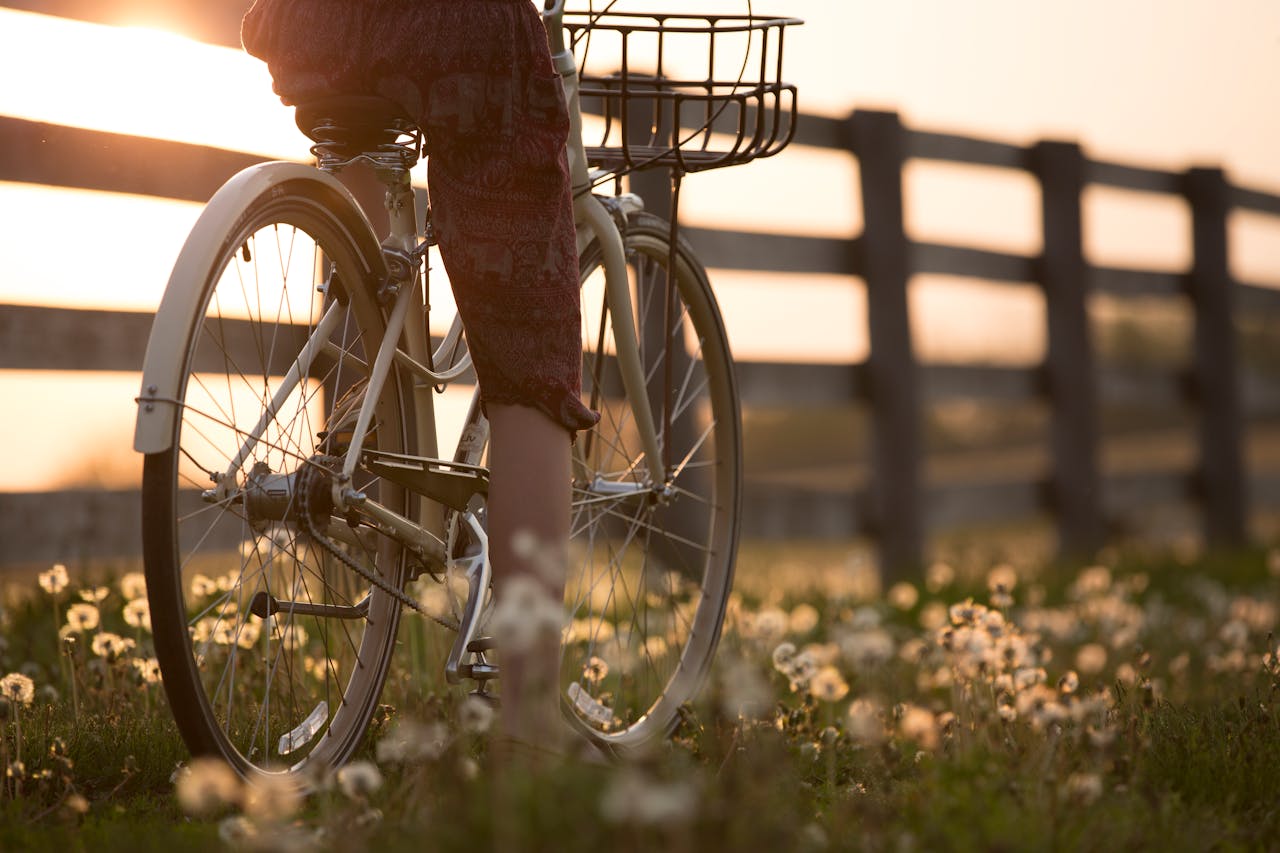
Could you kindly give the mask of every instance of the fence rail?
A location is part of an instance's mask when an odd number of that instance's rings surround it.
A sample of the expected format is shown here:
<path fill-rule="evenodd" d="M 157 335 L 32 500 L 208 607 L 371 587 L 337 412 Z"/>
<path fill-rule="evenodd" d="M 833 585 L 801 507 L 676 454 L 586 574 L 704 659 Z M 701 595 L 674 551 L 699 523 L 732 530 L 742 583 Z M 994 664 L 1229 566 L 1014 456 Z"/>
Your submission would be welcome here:
<path fill-rule="evenodd" d="M 1101 544 L 1119 518 L 1150 502 L 1194 501 L 1202 508 L 1206 540 L 1229 546 L 1246 542 L 1249 506 L 1280 506 L 1280 478 L 1246 472 L 1241 449 L 1249 419 L 1280 414 L 1280 382 L 1241 371 L 1235 322 L 1240 315 L 1280 314 L 1280 289 L 1231 278 L 1226 222 L 1233 209 L 1280 216 L 1280 195 L 1231 185 L 1218 168 L 1171 172 L 1089 159 L 1074 142 L 1047 141 L 1028 146 L 908 129 L 894 113 L 858 111 L 846 119 L 802 115 L 795 144 L 847 151 L 860 168 L 864 232 L 845 239 L 785 236 L 691 227 L 683 229 L 709 267 L 797 274 L 818 273 L 859 277 L 867 286 L 870 356 L 864 363 L 815 365 L 745 362 L 738 367 L 745 405 L 796 408 L 854 403 L 870 409 L 874 450 L 868 476 L 839 492 L 770 487 L 747 495 L 747 525 L 754 535 L 871 535 L 891 571 L 920 564 L 929 532 L 941 526 L 1033 514 L 1053 515 L 1064 552 L 1087 553 Z M 239 152 L 0 117 L 0 180 L 203 202 L 231 175 L 260 158 Z M 906 295 L 908 280 L 926 273 L 1040 287 L 1046 302 L 1047 353 L 1044 362 L 1031 368 L 922 364 L 915 357 Z M 1042 197 L 1043 252 L 1027 255 L 911 240 L 904 225 L 902 168 L 913 158 L 1018 170 L 1036 178 Z M 1044 403 L 1050 412 L 1049 471 L 1032 479 L 941 484 L 924 481 L 922 425 L 928 406 L 956 399 Z M 136 552 L 138 501 L 133 491 L 76 491 L 38 494 L 0 494 L 0 564 Z M 0 370 L 139 370 L 151 319 L 148 314 L 0 305 Z M 1191 206 L 1194 263 L 1184 273 L 1091 265 L 1083 255 L 1081 194 L 1089 184 L 1175 196 Z M 1194 358 L 1183 373 L 1128 372 L 1098 365 L 1086 303 L 1090 293 L 1190 300 L 1194 316 Z M 1099 407 L 1116 398 L 1196 412 L 1198 459 L 1189 471 L 1130 472 L 1106 477 L 1100 466 Z M 209 41 L 229 43 L 231 10 L 185 2 L 167 5 L 170 14 L 198 17 Z M 96 4 L 84 0 L 3 5 L 101 20 Z M 664 180 L 656 175 L 636 182 L 652 206 L 663 209 Z M 137 1 L 139 9 L 165 5 Z"/>

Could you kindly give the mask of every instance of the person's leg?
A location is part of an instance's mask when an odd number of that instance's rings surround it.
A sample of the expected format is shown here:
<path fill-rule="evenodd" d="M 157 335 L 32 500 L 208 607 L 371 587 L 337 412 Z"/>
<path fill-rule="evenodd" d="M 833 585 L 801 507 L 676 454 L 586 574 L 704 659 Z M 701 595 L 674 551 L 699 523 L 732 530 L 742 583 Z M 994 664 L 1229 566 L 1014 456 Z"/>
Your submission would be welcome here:
<path fill-rule="evenodd" d="M 490 404 L 486 407 L 490 423 L 488 530 L 490 554 L 498 600 L 502 602 L 514 580 L 534 581 L 558 608 L 562 604 L 570 520 L 570 437 L 567 430 L 538 409 L 522 405 Z M 508 737 L 554 751 L 559 747 L 563 729 L 558 706 L 560 632 L 544 624 L 533 642 L 499 646 L 502 729 Z"/>

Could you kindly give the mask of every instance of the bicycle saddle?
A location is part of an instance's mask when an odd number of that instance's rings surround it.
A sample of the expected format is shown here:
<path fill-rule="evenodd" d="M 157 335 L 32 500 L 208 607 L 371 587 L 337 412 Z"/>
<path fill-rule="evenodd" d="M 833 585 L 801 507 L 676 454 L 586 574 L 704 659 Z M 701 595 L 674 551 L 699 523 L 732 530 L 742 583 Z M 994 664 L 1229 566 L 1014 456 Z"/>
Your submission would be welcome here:
<path fill-rule="evenodd" d="M 335 95 L 304 102 L 297 105 L 295 111 L 295 122 L 303 133 L 318 144 L 328 147 L 333 153 L 345 156 L 354 156 L 395 144 L 402 135 L 416 132 L 416 123 L 398 102 L 384 97 L 363 95 Z"/>

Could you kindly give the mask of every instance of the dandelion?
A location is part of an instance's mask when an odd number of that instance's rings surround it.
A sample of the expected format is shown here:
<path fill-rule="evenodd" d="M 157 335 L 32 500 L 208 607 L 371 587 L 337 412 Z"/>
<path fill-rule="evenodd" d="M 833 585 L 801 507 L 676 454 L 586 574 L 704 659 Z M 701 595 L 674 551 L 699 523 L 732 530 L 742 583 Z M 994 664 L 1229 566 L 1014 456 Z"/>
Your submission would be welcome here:
<path fill-rule="evenodd" d="M 79 633 L 97 628 L 100 623 L 100 611 L 94 604 L 76 603 L 69 607 L 66 615 L 67 621 L 66 625 L 72 632 Z"/>
<path fill-rule="evenodd" d="M 119 583 L 122 596 L 128 601 L 133 601 L 146 597 L 146 585 L 144 573 L 138 572 L 130 572 L 121 577 Z"/>
<path fill-rule="evenodd" d="M 564 628 L 565 616 L 563 604 L 550 596 L 541 582 L 529 576 L 516 576 L 507 581 L 494 611 L 490 625 L 503 648 L 519 652 L 531 649 L 539 639 L 549 634 L 553 636 L 561 634 Z"/>
<path fill-rule="evenodd" d="M 1074 598 L 1081 599 L 1104 594 L 1111 588 L 1112 578 L 1110 570 L 1106 566 L 1097 565 L 1088 567 L 1082 570 L 1072 585 L 1071 592 Z"/>
<path fill-rule="evenodd" d="M 913 705 L 906 705 L 902 707 L 899 723 L 899 730 L 904 737 L 915 742 L 924 749 L 929 750 L 935 749 L 939 742 L 939 734 L 938 725 L 934 714 L 924 708 Z"/>
<path fill-rule="evenodd" d="M 1002 591 L 1007 592 L 1012 591 L 1016 586 L 1018 579 L 1016 569 L 1010 564 L 999 564 L 988 572 L 986 580 L 989 591 L 994 592 Z"/>
<path fill-rule="evenodd" d="M 936 593 L 951 585 L 955 579 L 955 571 L 952 566 L 944 562 L 935 562 L 928 567 L 925 581 L 927 589 L 931 592 Z"/>
<path fill-rule="evenodd" d="M 450 740 L 448 728 L 442 723 L 425 724 L 410 720 L 399 720 L 386 736 L 377 743 L 375 749 L 376 760 L 380 763 L 399 763 L 410 764 L 436 760 L 448 749 Z"/>
<path fill-rule="evenodd" d="M 1102 671 L 1107 662 L 1108 653 L 1105 647 L 1096 643 L 1091 643 L 1083 646 L 1077 651 L 1075 662 L 1076 669 L 1087 675 L 1094 675 Z"/>
<path fill-rule="evenodd" d="M 1064 788 L 1064 793 L 1069 800 L 1084 805 L 1089 805 L 1095 801 L 1101 796 L 1103 787 L 1101 777 L 1095 773 L 1073 773 L 1067 779 Z"/>
<path fill-rule="evenodd" d="M 180 769 L 176 774 L 176 793 L 181 807 L 186 813 L 197 816 L 208 815 L 239 800 L 241 792 L 241 783 L 234 771 L 220 759 L 203 757 L 195 759 L 188 767 Z"/>
<path fill-rule="evenodd" d="M 607 662 L 598 656 L 593 655 L 583 667 L 583 678 L 591 684 L 596 685 L 603 681 L 609 672 L 609 666 Z"/>
<path fill-rule="evenodd" d="M 38 575 L 38 581 L 41 588 L 51 595 L 57 595 L 65 589 L 69 582 L 68 572 L 65 565 L 58 563 L 51 567 L 48 571 L 42 572 Z"/>
<path fill-rule="evenodd" d="M 302 793 L 295 781 L 284 774 L 262 774 L 254 777 L 244 789 L 243 804 L 245 814 L 254 820 L 271 822 L 282 820 L 291 816 L 296 812 L 302 801 Z"/>
<path fill-rule="evenodd" d="M 123 609 L 123 617 L 126 623 L 132 627 L 151 632 L 150 606 L 147 599 L 143 597 L 130 600 Z"/>
<path fill-rule="evenodd" d="M 913 584 L 903 581 L 893 585 L 887 592 L 887 598 L 891 606 L 902 611 L 908 611 L 915 607 L 919 599 L 919 592 Z"/>
<path fill-rule="evenodd" d="M 459 707 L 459 724 L 462 729 L 473 734 L 484 734 L 491 726 L 495 715 L 494 710 L 490 702 L 477 696 L 468 696 Z"/>
<path fill-rule="evenodd" d="M 779 638 L 787 632 L 789 621 L 788 615 L 780 609 L 771 607 L 760 610 L 751 621 L 751 635 L 765 642 L 770 642 Z"/>
<path fill-rule="evenodd" d="M 1057 685 L 1060 693 L 1064 695 L 1069 695 L 1075 693 L 1079 686 L 1079 678 L 1076 672 L 1072 671 L 1067 671 L 1059 680 Z"/>
<path fill-rule="evenodd" d="M 773 701 L 773 693 L 757 668 L 741 658 L 733 658 L 722 669 L 721 692 L 721 707 L 726 716 L 733 718 L 755 719 L 767 713 Z"/>
<path fill-rule="evenodd" d="M 149 658 L 134 658 L 131 664 L 144 684 L 155 684 L 160 682 L 161 678 L 160 667 L 156 658 L 153 657 Z"/>
<path fill-rule="evenodd" d="M 79 596 L 82 600 L 91 604 L 97 604 L 102 602 L 109 595 L 109 588 L 105 586 L 100 586 L 79 591 Z"/>
<path fill-rule="evenodd" d="M 110 660 L 115 660 L 128 651 L 135 647 L 135 641 L 110 632 L 100 632 L 94 638 L 91 644 L 91 648 L 95 655 Z"/>
<path fill-rule="evenodd" d="M 949 619 L 947 607 L 942 602 L 932 601 L 922 607 L 918 619 L 920 626 L 927 631 L 937 631 L 946 625 Z"/>
<path fill-rule="evenodd" d="M 243 815 L 236 815 L 225 818 L 218 823 L 218 837 L 232 849 L 242 849 L 253 844 L 259 834 L 256 825 Z"/>
<path fill-rule="evenodd" d="M 845 697 L 849 691 L 849 686 L 842 676 L 838 669 L 832 666 L 825 666 L 820 669 L 809 682 L 809 693 L 821 701 L 832 703 L 837 702 Z"/>
<path fill-rule="evenodd" d="M 35 688 L 33 680 L 28 676 L 17 672 L 13 672 L 0 679 L 0 694 L 15 704 L 30 706 L 34 699 Z"/>
<path fill-rule="evenodd" d="M 790 669 L 793 660 L 797 652 L 797 647 L 792 643 L 788 642 L 784 642 L 776 646 L 772 654 L 772 661 L 775 669 L 785 673 Z"/>
<path fill-rule="evenodd" d="M 367 761 L 356 761 L 340 769 L 337 773 L 337 783 L 342 793 L 350 799 L 363 802 L 383 785 L 383 777 L 376 765 Z"/>
<path fill-rule="evenodd" d="M 816 628 L 820 620 L 820 615 L 817 609 L 809 604 L 803 603 L 796 606 L 788 616 L 788 631 L 795 635 L 806 635 Z"/>
<path fill-rule="evenodd" d="M 872 745 L 877 744 L 884 740 L 885 734 L 881 708 L 874 702 L 864 698 L 853 700 L 847 712 L 847 731 L 852 738 L 864 744 Z"/>
<path fill-rule="evenodd" d="M 602 816 L 610 822 L 666 827 L 687 822 L 695 816 L 698 806 L 697 791 L 692 783 L 684 779 L 668 783 L 653 779 L 638 769 L 628 767 L 615 774 L 603 796 L 600 806 Z"/>
<path fill-rule="evenodd" d="M 197 574 L 192 578 L 191 585 L 191 594 L 198 599 L 206 598 L 218 592 L 218 586 L 217 582 L 203 574 Z"/>

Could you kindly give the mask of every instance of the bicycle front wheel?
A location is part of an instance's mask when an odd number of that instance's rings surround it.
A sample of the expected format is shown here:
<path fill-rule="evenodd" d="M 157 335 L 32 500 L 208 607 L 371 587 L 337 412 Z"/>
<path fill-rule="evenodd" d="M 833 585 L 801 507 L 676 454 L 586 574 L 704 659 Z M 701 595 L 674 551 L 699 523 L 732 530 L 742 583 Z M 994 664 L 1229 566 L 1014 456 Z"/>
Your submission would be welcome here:
<path fill-rule="evenodd" d="M 578 436 L 574 452 L 572 529 L 566 598 L 570 619 L 563 646 L 562 685 L 571 718 L 587 735 L 624 753 L 668 736 L 676 723 L 680 706 L 695 695 L 706 675 L 719 640 L 737 549 L 741 498 L 741 419 L 733 367 L 723 322 L 703 267 L 682 240 L 672 256 L 669 225 L 651 214 L 632 216 L 625 235 L 631 293 L 646 384 L 668 481 L 650 483 L 649 466 L 618 371 L 613 317 L 607 307 L 600 245 L 589 245 L 581 260 L 584 340 L 583 399 L 603 416 L 598 426 Z M 668 288 L 668 269 L 674 256 L 676 269 Z"/>
<path fill-rule="evenodd" d="M 373 292 L 381 264 L 368 223 L 348 199 L 319 179 L 300 178 L 275 184 L 247 199 L 236 217 L 202 216 L 183 251 L 215 260 L 189 280 L 171 279 L 170 288 L 199 288 L 186 334 L 161 355 L 183 366 L 177 399 L 158 403 L 177 407 L 171 447 L 145 458 L 143 487 L 144 555 L 155 642 L 165 689 L 180 731 L 193 753 L 222 756 L 243 775 L 325 769 L 344 762 L 361 742 L 385 679 L 400 615 L 397 600 L 351 567 L 356 565 L 394 589 L 402 588 L 407 570 L 404 549 L 390 539 L 331 515 L 331 489 L 387 322 Z M 409 400 L 394 372 L 379 398 L 367 448 L 412 453 Z M 405 490 L 358 472 L 351 486 L 393 510 L 406 513 Z"/>

